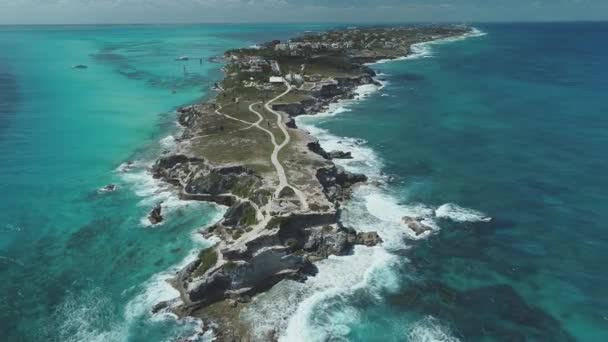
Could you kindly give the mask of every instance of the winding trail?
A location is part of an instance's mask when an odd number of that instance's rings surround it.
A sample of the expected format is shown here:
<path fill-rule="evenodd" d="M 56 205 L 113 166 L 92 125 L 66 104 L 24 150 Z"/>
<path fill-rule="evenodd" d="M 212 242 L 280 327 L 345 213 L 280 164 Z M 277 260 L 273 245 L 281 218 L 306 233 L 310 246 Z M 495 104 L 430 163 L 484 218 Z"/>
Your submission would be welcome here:
<path fill-rule="evenodd" d="M 280 184 L 275 192 L 275 196 L 278 196 L 281 190 L 285 187 L 290 187 L 295 192 L 301 203 L 301 207 L 303 211 L 308 211 L 308 207 L 307 198 L 305 194 L 295 187 L 289 184 L 282 166 L 278 160 L 278 155 L 282 148 L 283 148 L 289 143 L 291 138 L 283 122 L 283 116 L 271 108 L 271 104 L 292 91 L 292 86 L 287 82 L 285 82 L 287 89 L 286 91 L 264 104 L 266 110 L 276 115 L 277 117 L 277 126 L 281 129 L 286 139 L 277 147 L 275 143 L 275 151 L 273 151 L 273 155 L 276 161 L 276 164 L 281 167 Z M 282 181 L 281 178 L 281 173 L 282 175 Z"/>
<path fill-rule="evenodd" d="M 215 113 L 230 119 L 249 125 L 246 129 L 254 127 L 266 132 L 270 137 L 274 148 L 270 158 L 279 178 L 279 184 L 275 190 L 274 197 L 278 197 L 281 191 L 287 187 L 292 189 L 300 201 L 300 209 L 303 211 L 308 211 L 309 207 L 307 201 L 307 196 L 301 191 L 288 182 L 284 167 L 280 162 L 278 156 L 281 150 L 290 142 L 291 138 L 283 122 L 283 118 L 281 114 L 273 110 L 270 106 L 271 104 L 289 93 L 292 89 L 291 85 L 286 82 L 287 90 L 264 104 L 265 109 L 277 116 L 277 125 L 280 129 L 285 137 L 282 143 L 278 144 L 275 135 L 269 130 L 261 126 L 260 123 L 264 120 L 264 116 L 254 109 L 254 106 L 263 103 L 261 102 L 251 103 L 248 109 L 259 117 L 258 121 L 253 123 L 243 120 L 237 118 L 221 112 L 222 107 L 220 106 L 215 111 Z"/>

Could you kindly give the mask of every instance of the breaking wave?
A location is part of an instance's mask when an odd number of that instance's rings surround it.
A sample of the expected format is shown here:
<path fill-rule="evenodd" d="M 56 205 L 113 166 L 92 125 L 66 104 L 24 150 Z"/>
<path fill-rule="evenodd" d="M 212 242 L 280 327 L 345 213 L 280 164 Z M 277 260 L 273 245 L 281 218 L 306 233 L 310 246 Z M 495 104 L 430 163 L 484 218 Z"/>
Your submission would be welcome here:
<path fill-rule="evenodd" d="M 435 210 L 436 217 L 441 218 L 447 219 L 451 220 L 455 222 L 487 222 L 491 221 L 491 217 L 488 216 L 481 212 L 472 209 L 464 208 L 452 203 L 448 203 L 441 206 Z"/>
<path fill-rule="evenodd" d="M 444 326 L 436 319 L 430 316 L 429 316 L 415 323 L 407 333 L 407 340 L 411 342 L 459 342 L 459 339 L 453 337 L 449 329 Z"/>

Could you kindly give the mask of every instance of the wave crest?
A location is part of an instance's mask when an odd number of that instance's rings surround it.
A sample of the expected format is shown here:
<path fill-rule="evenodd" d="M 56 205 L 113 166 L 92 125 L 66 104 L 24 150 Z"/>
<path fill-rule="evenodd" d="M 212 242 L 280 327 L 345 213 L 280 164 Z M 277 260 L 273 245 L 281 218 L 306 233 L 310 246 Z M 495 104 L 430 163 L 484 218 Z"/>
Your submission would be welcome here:
<path fill-rule="evenodd" d="M 481 212 L 476 210 L 462 207 L 452 203 L 448 203 L 441 206 L 435 210 L 436 217 L 451 220 L 455 222 L 488 222 L 492 220 L 492 218 Z"/>
<path fill-rule="evenodd" d="M 428 316 L 414 324 L 407 334 L 407 340 L 411 342 L 459 342 L 460 340 L 452 335 L 449 329 L 441 324 L 438 320 L 431 316 Z"/>

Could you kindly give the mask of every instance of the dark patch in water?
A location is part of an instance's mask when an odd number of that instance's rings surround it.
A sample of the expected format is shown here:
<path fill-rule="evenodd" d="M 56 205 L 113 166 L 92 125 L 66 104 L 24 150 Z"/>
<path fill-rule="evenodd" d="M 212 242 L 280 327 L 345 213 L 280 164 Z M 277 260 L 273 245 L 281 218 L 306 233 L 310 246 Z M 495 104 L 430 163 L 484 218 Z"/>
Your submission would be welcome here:
<path fill-rule="evenodd" d="M 92 54 L 92 57 L 97 60 L 102 61 L 116 63 L 125 63 L 128 59 L 125 57 L 121 55 L 112 53 L 98 53 L 96 54 Z"/>
<path fill-rule="evenodd" d="M 131 41 L 116 43 L 109 44 L 100 51 L 105 52 L 111 52 L 116 50 L 127 49 L 131 49 L 138 48 L 143 46 L 147 46 L 156 45 L 162 42 L 159 40 L 152 40 L 150 41 Z"/>
<path fill-rule="evenodd" d="M 412 73 L 403 73 L 396 76 L 396 79 L 411 82 L 417 82 L 425 80 L 425 77 L 421 75 Z"/>
<path fill-rule="evenodd" d="M 561 326 L 559 322 L 544 311 L 527 303 L 513 288 L 507 285 L 498 285 L 488 286 L 462 291 L 452 288 L 441 282 L 435 281 L 430 281 L 420 284 L 413 284 L 405 288 L 398 294 L 389 294 L 387 298 L 389 305 L 396 307 L 396 311 L 405 311 L 414 310 L 425 316 L 430 315 L 457 327 L 457 337 L 467 340 L 494 339 L 502 341 L 527 341 L 531 340 L 540 341 L 574 341 L 573 337 L 568 334 Z"/>
<path fill-rule="evenodd" d="M 148 73 L 134 69 L 128 69 L 126 70 L 119 70 L 118 73 L 130 79 L 135 80 L 144 80 L 152 76 Z"/>
<path fill-rule="evenodd" d="M 68 249 L 82 249 L 87 247 L 89 243 L 93 242 L 94 239 L 99 236 L 100 230 L 100 222 L 96 221 L 86 225 L 82 227 L 71 235 L 66 244 Z"/>
<path fill-rule="evenodd" d="M 20 102 L 17 85 L 17 81 L 16 76 L 9 71 L 7 66 L 0 62 L 0 131 L 4 129 L 9 125 L 13 115 L 17 112 Z"/>

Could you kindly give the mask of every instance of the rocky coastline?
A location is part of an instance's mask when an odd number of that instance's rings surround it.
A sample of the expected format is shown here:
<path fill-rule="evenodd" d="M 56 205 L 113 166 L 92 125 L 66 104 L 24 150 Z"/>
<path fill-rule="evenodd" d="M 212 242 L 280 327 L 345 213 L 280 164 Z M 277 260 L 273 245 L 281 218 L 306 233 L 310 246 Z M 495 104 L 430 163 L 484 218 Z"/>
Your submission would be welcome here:
<path fill-rule="evenodd" d="M 159 158 L 152 169 L 153 176 L 175 186 L 181 199 L 213 202 L 229 208 L 221 220 L 200 233 L 217 243 L 212 247 L 199 252 L 197 259 L 178 272 L 170 283 L 180 294 L 178 298 L 155 305 L 152 312 L 168 311 L 180 317 L 191 316 L 201 318 L 205 323 L 205 329 L 213 326 L 217 341 L 250 341 L 249 329 L 239 318 L 239 312 L 255 295 L 265 291 L 284 279 L 302 281 L 317 272 L 314 262 L 332 255 L 348 255 L 355 245 L 375 246 L 384 242 L 375 232 L 359 233 L 341 222 L 341 204 L 348 199 L 353 188 L 367 181 L 366 175 L 351 173 L 334 164 L 331 160 L 353 158 L 348 151 L 325 151 L 314 137 L 297 127 L 293 118 L 305 114 L 310 115 L 326 111 L 331 103 L 356 97 L 357 88 L 364 85 L 379 85 L 374 71 L 364 64 L 386 59 L 395 59 L 411 52 L 408 44 L 407 49 L 388 54 L 373 54 L 346 55 L 350 72 L 346 75 L 322 75 L 322 80 L 306 91 L 306 96 L 284 100 L 288 93 L 303 92 L 305 84 L 298 87 L 285 80 L 287 91 L 269 101 L 266 95 L 255 95 L 248 101 L 250 113 L 257 113 L 261 119 L 256 122 L 234 114 L 239 108 L 241 89 L 223 91 L 204 103 L 179 109 L 177 120 L 184 129 L 176 153 Z M 248 162 L 238 155 L 216 157 L 201 151 L 199 141 L 221 141 L 233 133 L 258 129 L 270 135 L 274 144 L 273 156 L 268 155 L 264 162 Z M 430 34 L 417 38 L 426 41 L 458 35 L 469 31 L 462 29 L 447 31 L 438 38 Z M 268 137 L 263 140 L 241 139 L 259 150 L 266 148 Z M 239 74 L 229 74 L 230 67 L 240 62 L 227 53 L 227 81 Z M 152 210 L 150 221 L 161 221 L 160 204 Z M 218 128 L 210 134 L 207 130 L 211 120 L 220 120 Z M 282 145 L 274 141 L 281 130 L 285 135 Z M 250 125 L 230 130 L 229 125 L 234 122 Z M 225 81 L 217 88 L 228 89 L 229 82 Z M 272 114 L 277 114 L 278 122 L 271 121 Z M 277 173 L 284 169 L 284 181 Z M 265 340 L 276 340 L 276 335 Z M 257 110 L 261 103 L 266 107 Z"/>

